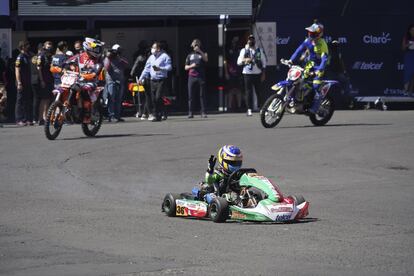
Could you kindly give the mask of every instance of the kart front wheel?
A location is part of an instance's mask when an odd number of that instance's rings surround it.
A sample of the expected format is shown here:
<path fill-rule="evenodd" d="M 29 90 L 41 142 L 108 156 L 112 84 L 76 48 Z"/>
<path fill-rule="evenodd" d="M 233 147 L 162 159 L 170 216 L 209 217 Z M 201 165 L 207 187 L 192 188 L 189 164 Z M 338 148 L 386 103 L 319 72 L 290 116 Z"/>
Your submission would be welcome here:
<path fill-rule="evenodd" d="M 291 196 L 295 203 L 295 205 L 299 205 L 303 203 L 304 201 L 305 203 L 305 198 L 301 195 L 297 195 L 295 196 L 293 195 Z"/>
<path fill-rule="evenodd" d="M 162 211 L 166 213 L 167 216 L 172 217 L 176 216 L 176 200 L 181 198 L 182 197 L 178 194 L 176 194 L 168 193 L 164 198 L 162 205 Z"/>
<path fill-rule="evenodd" d="M 209 206 L 209 211 L 210 217 L 213 221 L 218 223 L 225 222 L 229 217 L 229 208 L 228 203 L 226 199 L 219 197 L 215 197 L 212 201 Z"/>

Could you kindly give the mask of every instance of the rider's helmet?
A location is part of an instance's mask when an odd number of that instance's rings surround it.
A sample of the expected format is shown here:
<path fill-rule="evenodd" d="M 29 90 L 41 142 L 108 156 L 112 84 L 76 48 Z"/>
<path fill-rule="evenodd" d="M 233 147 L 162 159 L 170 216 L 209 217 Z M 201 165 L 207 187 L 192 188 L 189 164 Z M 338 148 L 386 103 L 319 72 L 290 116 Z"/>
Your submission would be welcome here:
<path fill-rule="evenodd" d="M 91 38 L 86 37 L 84 42 L 83 43 L 83 48 L 86 53 L 87 51 L 87 54 L 96 58 L 100 56 L 102 54 L 103 48 L 104 43 L 98 40 Z"/>
<path fill-rule="evenodd" d="M 221 168 L 223 172 L 227 175 L 228 175 L 240 169 L 242 165 L 242 161 L 243 157 L 241 151 L 237 146 L 231 145 L 226 145 L 219 149 L 217 160 L 218 159 L 219 168 Z"/>
<path fill-rule="evenodd" d="M 308 37 L 312 38 L 310 39 L 315 39 L 319 38 L 323 35 L 324 27 L 321 23 L 315 22 L 310 26 L 304 29 L 308 31 Z"/>

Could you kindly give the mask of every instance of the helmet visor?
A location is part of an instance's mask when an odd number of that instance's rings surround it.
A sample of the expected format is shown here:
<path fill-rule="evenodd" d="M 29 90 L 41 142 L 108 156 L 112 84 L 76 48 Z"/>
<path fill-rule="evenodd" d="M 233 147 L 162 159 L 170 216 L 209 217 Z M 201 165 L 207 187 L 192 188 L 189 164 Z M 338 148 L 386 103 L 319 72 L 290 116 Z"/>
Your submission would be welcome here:
<path fill-rule="evenodd" d="M 234 167 L 241 167 L 242 163 L 242 162 L 243 161 L 239 160 L 234 161 L 226 160 L 226 163 L 231 166 Z"/>

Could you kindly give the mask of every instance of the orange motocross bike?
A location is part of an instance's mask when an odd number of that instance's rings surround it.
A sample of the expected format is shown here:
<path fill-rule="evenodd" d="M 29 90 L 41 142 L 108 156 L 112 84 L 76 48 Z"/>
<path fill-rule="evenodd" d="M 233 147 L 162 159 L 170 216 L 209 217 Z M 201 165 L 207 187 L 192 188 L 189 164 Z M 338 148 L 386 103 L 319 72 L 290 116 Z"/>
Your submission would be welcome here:
<path fill-rule="evenodd" d="M 48 109 L 47 116 L 45 121 L 44 130 L 46 137 L 50 140 L 56 139 L 65 124 L 81 124 L 83 132 L 86 136 L 92 137 L 96 135 L 101 126 L 103 118 L 103 102 L 102 95 L 103 87 L 98 87 L 91 92 L 85 91 L 81 89 L 83 82 L 87 81 L 87 74 L 82 74 L 76 71 L 64 70 L 61 80 L 61 85 L 56 89 L 53 92 L 55 99 Z"/>

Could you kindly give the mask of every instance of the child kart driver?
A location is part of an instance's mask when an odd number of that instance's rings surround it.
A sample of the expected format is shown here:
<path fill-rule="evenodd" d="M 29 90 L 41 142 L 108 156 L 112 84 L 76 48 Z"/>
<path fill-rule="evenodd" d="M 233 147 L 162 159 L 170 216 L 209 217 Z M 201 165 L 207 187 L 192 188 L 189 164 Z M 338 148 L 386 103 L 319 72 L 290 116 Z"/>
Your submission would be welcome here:
<path fill-rule="evenodd" d="M 207 203 L 210 203 L 214 197 L 222 195 L 225 191 L 226 187 L 224 186 L 228 178 L 233 172 L 237 171 L 241 168 L 242 162 L 243 157 L 241 151 L 237 146 L 231 145 L 226 145 L 219 149 L 216 159 L 212 154 L 208 162 L 208 168 L 205 177 L 205 183 L 201 183 L 200 187 L 195 187 L 191 193 L 200 199 L 205 199 Z M 218 165 L 215 169 L 215 165 L 218 158 Z"/>

